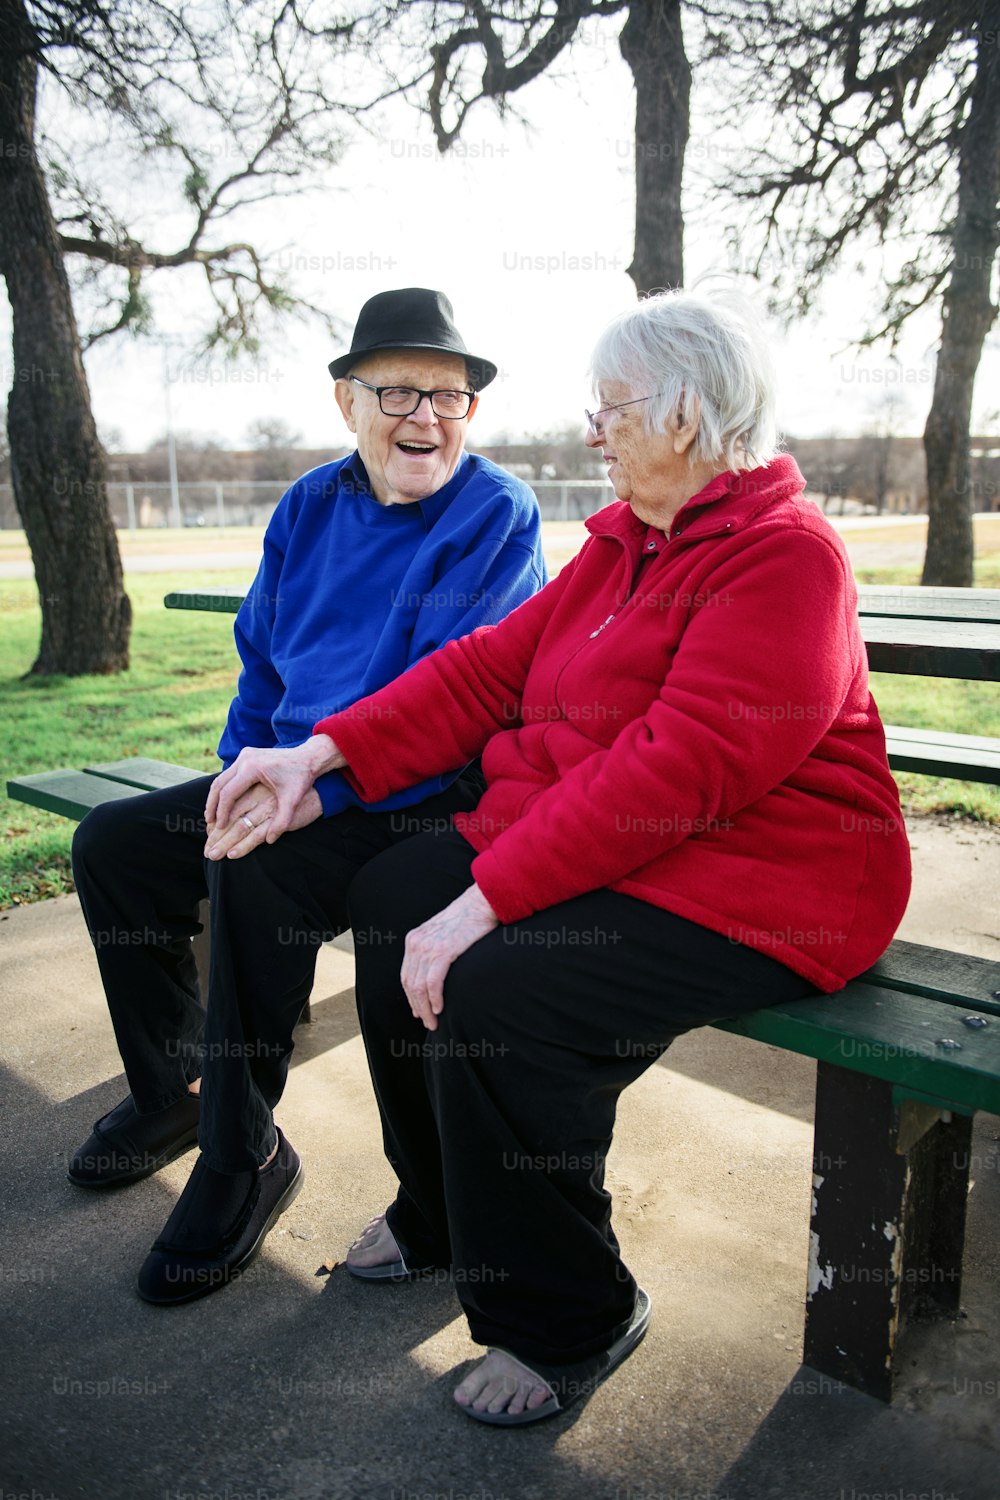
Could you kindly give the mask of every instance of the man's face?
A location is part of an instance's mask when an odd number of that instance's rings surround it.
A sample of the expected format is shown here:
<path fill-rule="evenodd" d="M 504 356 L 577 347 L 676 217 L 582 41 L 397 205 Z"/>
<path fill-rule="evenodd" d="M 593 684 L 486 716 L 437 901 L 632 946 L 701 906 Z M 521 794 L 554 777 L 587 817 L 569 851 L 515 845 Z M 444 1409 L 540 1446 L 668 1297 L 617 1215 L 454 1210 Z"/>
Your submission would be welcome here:
<path fill-rule="evenodd" d="M 462 455 L 469 418 L 441 419 L 432 411 L 429 400 L 424 398 L 415 412 L 403 417 L 382 414 L 377 395 L 349 378 L 336 380 L 336 399 L 349 429 L 356 434 L 359 454 L 368 474 L 375 498 L 382 504 L 405 504 L 424 499 L 441 489 L 453 475 Z M 363 358 L 351 372 L 373 386 L 405 386 L 421 389 L 470 389 L 462 357 L 417 350 L 389 350 Z"/>

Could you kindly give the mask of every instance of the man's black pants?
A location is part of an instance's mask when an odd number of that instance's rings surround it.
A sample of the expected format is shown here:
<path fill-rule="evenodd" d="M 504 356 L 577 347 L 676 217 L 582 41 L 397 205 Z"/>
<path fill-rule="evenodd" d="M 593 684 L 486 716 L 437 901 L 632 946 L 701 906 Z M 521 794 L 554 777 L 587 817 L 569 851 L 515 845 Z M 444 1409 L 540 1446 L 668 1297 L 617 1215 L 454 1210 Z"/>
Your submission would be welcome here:
<path fill-rule="evenodd" d="M 473 1338 L 546 1363 L 570 1363 L 608 1348 L 631 1318 L 637 1285 L 619 1256 L 603 1174 L 619 1096 L 685 1029 L 816 992 L 814 986 L 769 956 L 629 896 L 601 889 L 494 930 L 457 959 L 448 973 L 438 1029 L 430 1033 L 411 1013 L 399 980 L 405 934 L 451 902 L 472 883 L 473 848 L 454 830 L 414 838 L 371 861 L 351 885 L 351 922 L 367 939 L 356 951 L 359 1014 L 382 1119 L 386 1154 L 401 1183 L 387 1220 L 411 1267 L 451 1266 Z"/>
<path fill-rule="evenodd" d="M 351 878 L 376 854 L 416 833 L 448 825 L 451 812 L 476 806 L 484 786 L 478 767 L 470 767 L 447 791 L 409 808 L 375 814 L 355 807 L 292 832 L 238 860 L 207 861 L 202 855 L 206 834 L 203 812 L 212 777 L 201 777 L 180 786 L 106 804 L 90 812 L 78 827 L 73 844 L 73 874 L 96 954 L 131 1093 L 140 1113 L 155 1112 L 181 1097 L 193 1079 L 202 1076 L 201 1150 L 211 1168 L 234 1175 L 264 1162 L 276 1141 L 271 1113 L 285 1086 L 295 1023 L 311 991 L 318 945 L 348 927 L 346 896 Z M 207 895 L 211 902 L 211 967 L 208 997 L 200 997 L 190 938 L 201 930 L 196 908 Z"/>

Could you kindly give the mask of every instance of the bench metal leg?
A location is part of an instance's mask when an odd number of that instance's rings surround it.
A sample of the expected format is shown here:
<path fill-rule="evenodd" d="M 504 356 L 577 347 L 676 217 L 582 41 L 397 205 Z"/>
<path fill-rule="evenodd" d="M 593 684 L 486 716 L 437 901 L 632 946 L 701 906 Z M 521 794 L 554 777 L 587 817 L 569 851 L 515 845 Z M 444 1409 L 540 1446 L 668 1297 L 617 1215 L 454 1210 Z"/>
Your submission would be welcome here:
<path fill-rule="evenodd" d="M 210 937 L 210 903 L 207 898 L 198 903 L 197 920 L 201 923 L 202 929 L 200 933 L 192 938 L 192 948 L 197 969 L 201 1001 L 203 1008 L 207 1003 L 211 948 Z"/>
<path fill-rule="evenodd" d="M 934 1107 L 907 1101 L 893 1103 L 893 1084 L 820 1061 L 817 1066 L 813 1204 L 803 1362 L 884 1401 L 891 1400 L 895 1345 L 905 1317 L 920 1312 L 956 1313 L 959 1304 L 972 1119 L 957 1114 L 946 1121 Z"/>
<path fill-rule="evenodd" d="M 192 939 L 192 948 L 197 968 L 202 1004 L 207 1004 L 211 943 L 210 945 L 210 902 L 206 899 L 199 903 L 197 917 L 202 926 L 202 931 Z M 311 1002 L 307 1000 L 299 1017 L 299 1024 L 311 1022 Z"/>

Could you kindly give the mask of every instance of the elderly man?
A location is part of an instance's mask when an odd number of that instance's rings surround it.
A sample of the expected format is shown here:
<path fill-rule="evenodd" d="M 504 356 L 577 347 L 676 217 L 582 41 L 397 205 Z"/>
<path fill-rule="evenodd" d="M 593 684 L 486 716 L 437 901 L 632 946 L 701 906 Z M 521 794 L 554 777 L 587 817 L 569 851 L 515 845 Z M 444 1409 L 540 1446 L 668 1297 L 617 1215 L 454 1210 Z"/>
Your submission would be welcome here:
<path fill-rule="evenodd" d="M 272 1118 L 287 1076 L 294 1026 L 312 986 L 318 943 L 347 926 L 346 892 L 353 875 L 378 852 L 476 805 L 483 786 L 477 767 L 428 779 L 375 805 L 364 805 L 339 771 L 319 779 L 281 842 L 266 841 L 274 801 L 264 787 L 250 789 L 233 830 L 206 827 L 204 811 L 212 777 L 107 805 L 86 816 L 74 839 L 74 872 L 131 1091 L 71 1159 L 70 1180 L 86 1188 L 120 1185 L 146 1177 L 198 1140 L 201 1152 L 187 1185 L 139 1274 L 138 1293 L 155 1304 L 176 1304 L 213 1292 L 247 1264 L 302 1183 L 302 1163 Z M 322 715 L 340 710 L 391 681 L 444 643 L 501 618 L 545 583 L 537 505 L 526 485 L 464 447 L 467 424 L 497 367 L 468 353 L 443 293 L 415 288 L 377 294 L 361 310 L 350 351 L 330 364 L 338 406 L 358 445 L 355 454 L 306 473 L 284 495 L 267 529 L 260 569 L 235 623 L 243 669 L 218 751 L 227 768 L 244 747 L 295 745 Z M 201 1009 L 191 943 L 199 901 L 210 896 L 212 953 L 206 1012 Z"/>

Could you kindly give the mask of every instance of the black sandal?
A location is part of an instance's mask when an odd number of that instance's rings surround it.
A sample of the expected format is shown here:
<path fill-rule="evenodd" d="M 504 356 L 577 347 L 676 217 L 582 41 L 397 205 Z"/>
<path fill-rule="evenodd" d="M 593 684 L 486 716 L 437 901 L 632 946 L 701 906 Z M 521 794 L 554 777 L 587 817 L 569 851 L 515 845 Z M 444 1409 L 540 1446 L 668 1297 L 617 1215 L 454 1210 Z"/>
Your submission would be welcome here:
<path fill-rule="evenodd" d="M 478 1411 L 470 1406 L 461 1406 L 461 1410 L 472 1419 L 492 1425 L 511 1426 L 527 1425 L 558 1415 L 579 1399 L 590 1396 L 605 1379 L 633 1352 L 647 1332 L 651 1316 L 651 1300 L 646 1292 L 639 1288 L 631 1321 L 625 1332 L 609 1349 L 576 1363 L 560 1365 L 530 1364 L 508 1350 L 493 1345 L 488 1352 L 503 1353 L 513 1360 L 532 1378 L 548 1386 L 551 1396 L 540 1406 L 517 1413 Z"/>

